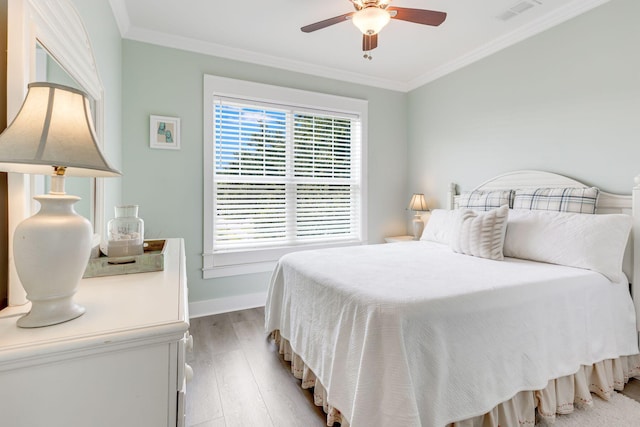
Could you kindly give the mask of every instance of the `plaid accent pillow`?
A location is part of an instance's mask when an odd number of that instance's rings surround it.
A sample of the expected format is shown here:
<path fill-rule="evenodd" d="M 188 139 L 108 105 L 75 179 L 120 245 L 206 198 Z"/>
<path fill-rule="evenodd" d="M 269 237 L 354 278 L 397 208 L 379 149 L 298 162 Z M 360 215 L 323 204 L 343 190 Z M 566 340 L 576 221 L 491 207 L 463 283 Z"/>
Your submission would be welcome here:
<path fill-rule="evenodd" d="M 498 208 L 504 205 L 513 206 L 513 204 L 515 193 L 513 190 L 505 190 L 483 191 L 478 190 L 474 191 L 461 193 L 458 197 L 458 208 L 463 208 L 472 209 L 478 211 L 486 211 Z"/>
<path fill-rule="evenodd" d="M 516 190 L 513 209 L 541 210 L 593 214 L 595 213 L 599 189 L 595 187 L 587 187 L 583 188 L 544 188 L 521 190 Z"/>

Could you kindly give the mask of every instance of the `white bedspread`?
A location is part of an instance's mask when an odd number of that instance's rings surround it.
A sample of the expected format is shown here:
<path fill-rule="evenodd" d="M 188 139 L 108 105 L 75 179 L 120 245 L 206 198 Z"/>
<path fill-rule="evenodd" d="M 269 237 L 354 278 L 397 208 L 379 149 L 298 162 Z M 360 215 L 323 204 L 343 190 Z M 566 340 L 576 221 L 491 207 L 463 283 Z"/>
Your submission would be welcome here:
<path fill-rule="evenodd" d="M 266 331 L 279 330 L 327 389 L 329 402 L 344 414 L 353 427 L 394 426 L 436 426 L 482 414 L 521 391 L 542 389 L 550 379 L 575 373 L 580 366 L 637 352 L 634 309 L 626 283 L 612 283 L 600 274 L 585 270 L 507 258 L 503 261 L 494 261 L 453 253 L 448 247 L 429 242 L 400 243 L 300 252 L 283 256 L 274 272 L 266 306 Z"/>

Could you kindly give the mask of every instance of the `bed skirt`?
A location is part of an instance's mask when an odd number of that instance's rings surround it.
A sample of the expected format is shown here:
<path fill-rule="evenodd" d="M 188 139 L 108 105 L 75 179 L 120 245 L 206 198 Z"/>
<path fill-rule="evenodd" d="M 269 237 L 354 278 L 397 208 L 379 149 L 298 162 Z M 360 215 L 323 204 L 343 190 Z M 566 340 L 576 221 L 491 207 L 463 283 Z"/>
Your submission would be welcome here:
<path fill-rule="evenodd" d="M 465 427 L 534 426 L 537 418 L 549 423 L 553 423 L 557 414 L 567 414 L 573 412 L 575 407 L 592 406 L 593 402 L 591 392 L 608 401 L 614 390 L 622 390 L 629 379 L 640 374 L 640 354 L 602 361 L 589 366 L 584 365 L 574 374 L 549 381 L 546 387 L 541 390 L 520 392 L 511 399 L 498 405 L 485 414 L 450 424 L 446 427 Z M 291 362 L 291 370 L 294 376 L 302 381 L 301 386 L 305 389 L 313 388 L 314 401 L 317 406 L 321 406 L 327 415 L 327 426 L 331 426 L 335 423 L 340 423 L 342 427 L 349 427 L 349 423 L 335 407 L 328 403 L 326 390 L 314 374 L 297 354 L 293 351 L 288 341 L 276 329 L 271 335 L 285 360 Z"/>

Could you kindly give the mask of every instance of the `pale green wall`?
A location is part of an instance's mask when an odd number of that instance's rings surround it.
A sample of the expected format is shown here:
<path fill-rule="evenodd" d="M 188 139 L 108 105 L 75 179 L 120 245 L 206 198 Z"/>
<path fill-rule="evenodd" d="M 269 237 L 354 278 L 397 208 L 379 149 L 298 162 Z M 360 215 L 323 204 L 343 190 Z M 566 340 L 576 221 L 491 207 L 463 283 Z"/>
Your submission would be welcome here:
<path fill-rule="evenodd" d="M 139 204 L 147 238 L 162 237 L 184 237 L 186 246 L 189 298 L 192 302 L 266 291 L 270 273 L 202 280 L 203 221 L 203 74 L 209 74 L 369 100 L 368 183 L 368 226 L 369 242 L 382 242 L 384 236 L 404 234 L 407 218 L 404 208 L 408 201 L 405 196 L 407 156 L 406 94 L 306 75 L 132 41 L 123 40 L 123 95 L 122 106 L 123 128 L 123 203 Z M 149 148 L 149 115 L 181 117 L 181 150 L 158 150 Z"/>
<path fill-rule="evenodd" d="M 105 117 L 104 140 L 104 154 L 113 166 L 122 170 L 122 151 L 121 147 L 122 135 L 122 105 L 123 101 L 121 88 L 122 80 L 122 40 L 110 6 L 108 1 L 102 0 L 72 0 L 83 21 L 91 42 L 98 70 L 104 89 L 104 113 Z M 121 178 L 105 178 L 105 200 L 104 207 L 105 223 L 114 216 L 114 206 L 120 203 L 121 197 Z"/>
<path fill-rule="evenodd" d="M 636 0 L 614 0 L 589 12 L 411 92 L 409 96 L 409 187 L 428 192 L 444 205 L 449 182 L 456 182 L 466 190 L 499 173 L 520 169 L 540 169 L 561 173 L 613 192 L 630 193 L 635 175 L 640 174 L 640 27 L 640 2 Z"/>

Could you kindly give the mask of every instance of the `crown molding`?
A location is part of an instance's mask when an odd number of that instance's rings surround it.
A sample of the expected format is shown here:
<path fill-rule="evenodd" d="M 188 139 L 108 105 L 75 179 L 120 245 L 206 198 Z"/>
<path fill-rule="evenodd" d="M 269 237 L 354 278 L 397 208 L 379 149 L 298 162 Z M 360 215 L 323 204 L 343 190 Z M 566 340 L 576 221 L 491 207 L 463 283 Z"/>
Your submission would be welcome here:
<path fill-rule="evenodd" d="M 176 36 L 132 26 L 127 12 L 125 0 L 109 0 L 122 38 L 151 44 L 260 65 L 326 78 L 402 92 L 408 92 L 464 67 L 586 12 L 612 0 L 576 0 L 532 22 L 434 69 L 429 71 L 410 81 L 400 81 L 375 77 L 301 61 L 294 60 L 226 46 L 185 37 Z"/>
<path fill-rule="evenodd" d="M 402 92 L 408 92 L 407 83 L 374 77 L 311 63 L 283 58 L 235 48 L 185 37 L 166 34 L 133 26 L 130 26 L 126 32 L 121 34 L 124 39 L 138 41 L 176 49 L 234 60 L 311 75 L 363 85 L 377 87 Z"/>

